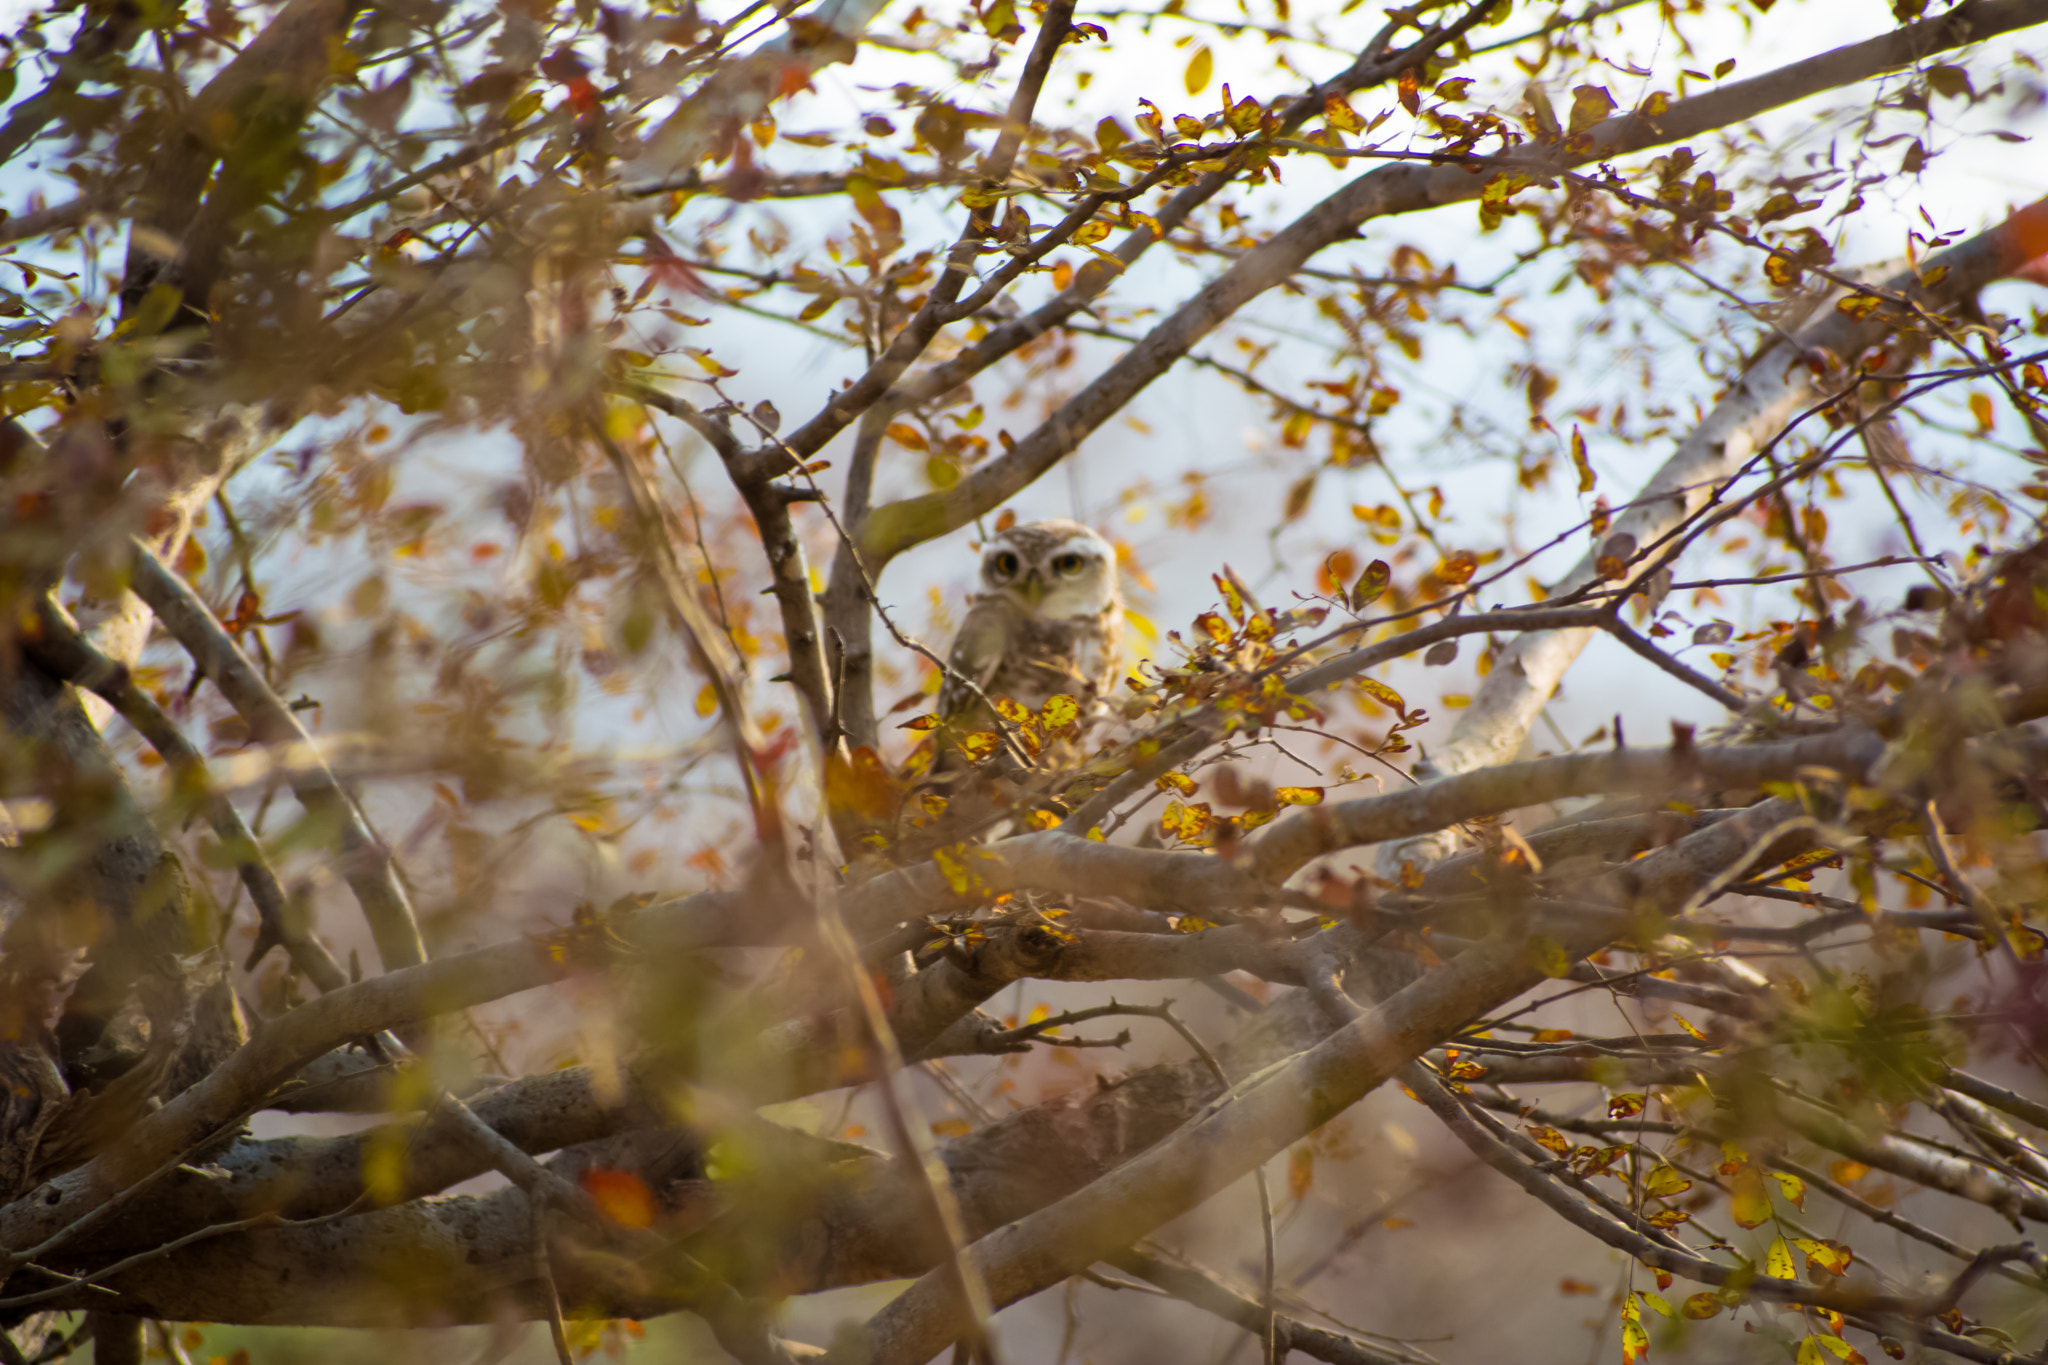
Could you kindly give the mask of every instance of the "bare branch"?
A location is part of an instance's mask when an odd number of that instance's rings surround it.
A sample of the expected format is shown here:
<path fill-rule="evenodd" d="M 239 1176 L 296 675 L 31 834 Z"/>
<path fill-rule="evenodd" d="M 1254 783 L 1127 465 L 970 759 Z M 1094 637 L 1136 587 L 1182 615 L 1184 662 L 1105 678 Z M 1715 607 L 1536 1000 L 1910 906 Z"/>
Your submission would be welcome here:
<path fill-rule="evenodd" d="M 293 789 L 308 811 L 333 821 L 341 854 L 341 871 L 361 904 L 386 969 L 416 965 L 427 959 L 414 911 L 387 846 L 369 828 L 355 802 L 318 756 L 304 727 L 258 673 L 197 593 L 138 540 L 132 547 L 133 588 L 250 727 L 251 735 L 264 744 L 288 747 L 308 758 L 287 769 Z"/>

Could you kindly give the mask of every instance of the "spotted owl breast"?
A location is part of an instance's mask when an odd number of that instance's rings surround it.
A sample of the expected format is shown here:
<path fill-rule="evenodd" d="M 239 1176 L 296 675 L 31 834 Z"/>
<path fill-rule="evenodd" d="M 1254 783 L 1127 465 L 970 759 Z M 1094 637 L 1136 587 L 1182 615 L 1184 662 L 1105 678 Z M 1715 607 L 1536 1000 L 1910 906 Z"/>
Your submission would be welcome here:
<path fill-rule="evenodd" d="M 1114 641 L 1104 620 L 1092 618 L 1021 621 L 1018 637 L 987 688 L 991 696 L 1004 696 L 1021 705 L 1037 710 L 1052 696 L 1065 694 L 1086 701 L 1106 693 L 1112 677 Z"/>

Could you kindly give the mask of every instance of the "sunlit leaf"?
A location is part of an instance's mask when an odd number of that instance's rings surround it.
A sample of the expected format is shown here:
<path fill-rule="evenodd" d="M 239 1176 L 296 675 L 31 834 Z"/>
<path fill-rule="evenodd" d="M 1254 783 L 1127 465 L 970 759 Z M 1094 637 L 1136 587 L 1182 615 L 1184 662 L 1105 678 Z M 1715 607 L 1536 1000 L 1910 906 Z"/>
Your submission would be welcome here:
<path fill-rule="evenodd" d="M 1604 86 L 1582 85 L 1574 88 L 1572 105 L 1567 132 L 1573 135 L 1585 132 L 1607 118 L 1617 105 Z"/>
<path fill-rule="evenodd" d="M 1743 1162 L 1727 1175 L 1730 1194 L 1730 1216 L 1742 1228 L 1757 1228 L 1772 1218 L 1772 1208 L 1762 1175 L 1753 1165 Z"/>
<path fill-rule="evenodd" d="M 1692 1188 L 1694 1182 L 1673 1166 L 1659 1164 L 1642 1178 L 1642 1188 L 1647 1196 L 1655 1198 L 1671 1198 Z"/>
<path fill-rule="evenodd" d="M 1968 397 L 1968 406 L 1972 416 L 1976 422 L 1980 434 L 1990 432 L 1995 424 L 1995 412 L 1989 395 L 1982 392 L 1971 392 Z"/>
<path fill-rule="evenodd" d="M 1061 730 L 1076 722 L 1081 714 L 1081 706 L 1074 697 L 1063 694 L 1057 694 L 1047 699 L 1040 709 L 1039 715 L 1045 728 L 1049 731 Z"/>
<path fill-rule="evenodd" d="M 1385 561 L 1376 559 L 1368 564 L 1352 588 L 1350 594 L 1350 604 L 1354 610 L 1363 611 L 1385 593 L 1391 580 L 1391 568 Z M 1392 705 L 1400 706 L 1397 699 Z"/>
<path fill-rule="evenodd" d="M 1435 570 L 1436 576 L 1449 585 L 1460 585 L 1470 580 L 1478 566 L 1478 557 L 1469 551 L 1457 551 L 1440 561 Z"/>
<path fill-rule="evenodd" d="M 1367 677 L 1360 677 L 1353 680 L 1353 685 L 1362 692 L 1399 713 L 1405 713 L 1407 709 L 1402 695 L 1380 681 Z"/>

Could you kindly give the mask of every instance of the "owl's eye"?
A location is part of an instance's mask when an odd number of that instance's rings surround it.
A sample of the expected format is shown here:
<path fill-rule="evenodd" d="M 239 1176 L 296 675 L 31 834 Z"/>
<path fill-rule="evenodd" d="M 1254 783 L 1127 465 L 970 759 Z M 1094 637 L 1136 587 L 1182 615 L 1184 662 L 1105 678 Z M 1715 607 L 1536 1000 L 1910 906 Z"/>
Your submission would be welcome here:
<path fill-rule="evenodd" d="M 992 557 L 989 561 L 994 577 L 999 580 L 1006 580 L 1014 576 L 1020 567 L 1020 560 L 1014 552 L 1005 550 Z"/>
<path fill-rule="evenodd" d="M 1053 567 L 1060 575 L 1071 577 L 1079 574 L 1085 565 L 1084 557 L 1076 552 L 1065 552 L 1053 559 Z"/>

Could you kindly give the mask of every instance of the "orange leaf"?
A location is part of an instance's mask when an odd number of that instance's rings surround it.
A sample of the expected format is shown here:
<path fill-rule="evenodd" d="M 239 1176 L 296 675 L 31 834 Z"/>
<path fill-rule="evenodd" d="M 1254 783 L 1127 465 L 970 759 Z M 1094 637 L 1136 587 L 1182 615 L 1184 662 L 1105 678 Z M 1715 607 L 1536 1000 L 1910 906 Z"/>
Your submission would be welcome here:
<path fill-rule="evenodd" d="M 607 1220 L 621 1227 L 646 1229 L 654 1222 L 654 1204 L 651 1192 L 643 1180 L 632 1172 L 601 1167 L 588 1169 L 577 1178 Z"/>

